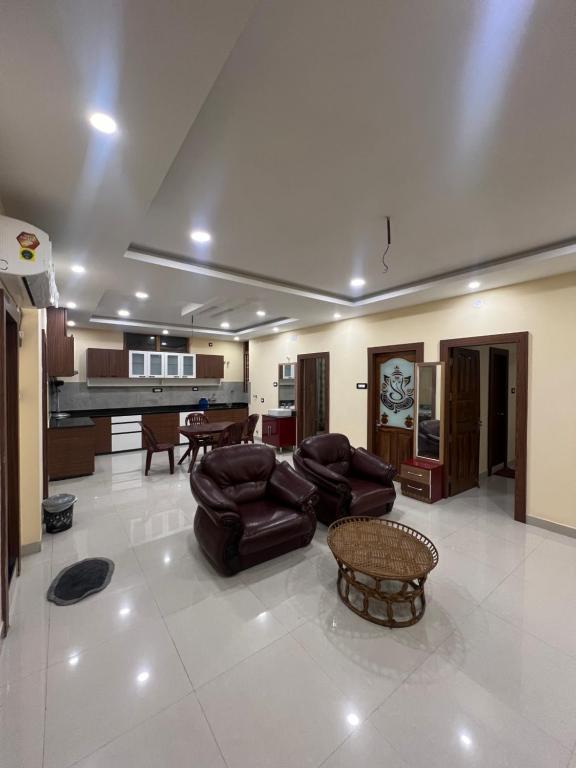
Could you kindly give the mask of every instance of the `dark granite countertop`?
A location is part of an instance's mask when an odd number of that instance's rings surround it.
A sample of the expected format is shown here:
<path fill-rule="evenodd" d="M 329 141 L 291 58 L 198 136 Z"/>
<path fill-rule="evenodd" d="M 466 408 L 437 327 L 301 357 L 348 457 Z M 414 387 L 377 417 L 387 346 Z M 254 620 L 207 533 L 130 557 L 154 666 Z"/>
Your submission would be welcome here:
<path fill-rule="evenodd" d="M 171 413 L 183 411 L 191 411 L 200 410 L 198 404 L 190 404 L 147 406 L 140 406 L 117 408 L 113 409 L 109 408 L 101 409 L 71 410 L 69 411 L 74 418 L 79 417 L 99 417 L 133 415 L 157 413 Z M 208 410 L 213 411 L 224 411 L 239 408 L 248 408 L 248 404 L 244 402 L 228 404 L 224 403 L 214 403 L 210 404 Z"/>
<path fill-rule="evenodd" d="M 49 428 L 52 429 L 75 428 L 90 427 L 94 427 L 95 425 L 94 421 L 90 418 L 86 417 L 69 417 L 60 419 L 50 418 Z"/>

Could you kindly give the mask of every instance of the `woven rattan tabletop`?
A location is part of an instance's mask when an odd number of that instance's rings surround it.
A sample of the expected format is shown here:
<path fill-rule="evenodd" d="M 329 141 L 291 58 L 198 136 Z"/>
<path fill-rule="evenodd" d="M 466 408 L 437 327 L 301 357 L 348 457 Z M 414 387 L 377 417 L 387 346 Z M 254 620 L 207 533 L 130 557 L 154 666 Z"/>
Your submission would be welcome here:
<path fill-rule="evenodd" d="M 415 530 L 398 522 L 366 517 L 341 518 L 329 527 L 327 543 L 336 559 L 352 569 L 369 575 L 377 579 L 411 579 L 424 576 L 434 568 L 438 561 L 438 553 L 433 543 L 422 534 Z"/>

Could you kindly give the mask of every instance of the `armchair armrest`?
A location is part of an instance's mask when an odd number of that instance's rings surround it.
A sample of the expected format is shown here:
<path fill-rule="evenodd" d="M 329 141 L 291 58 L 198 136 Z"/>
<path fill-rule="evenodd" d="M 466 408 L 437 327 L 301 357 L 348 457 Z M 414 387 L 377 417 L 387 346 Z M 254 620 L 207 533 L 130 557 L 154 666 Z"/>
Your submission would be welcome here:
<path fill-rule="evenodd" d="M 271 496 L 284 503 L 292 507 L 301 508 L 305 505 L 310 503 L 315 504 L 317 500 L 317 491 L 314 485 L 300 475 L 286 462 L 278 463 L 269 479 L 267 489 Z"/>
<path fill-rule="evenodd" d="M 199 471 L 193 471 L 190 476 L 190 484 L 193 495 L 196 500 L 206 511 L 215 523 L 229 527 L 236 526 L 241 524 L 241 520 L 236 503 L 224 494 L 218 486 L 206 475 Z"/>
<path fill-rule="evenodd" d="M 333 491 L 336 491 L 344 495 L 350 494 L 350 484 L 345 477 L 334 472 L 323 465 L 311 459 L 303 458 L 301 463 L 305 470 L 313 477 L 315 482 Z"/>
<path fill-rule="evenodd" d="M 378 457 L 362 448 L 352 449 L 351 468 L 353 473 L 370 479 L 388 486 L 392 486 L 392 482 L 396 472 L 396 468 L 384 462 Z"/>

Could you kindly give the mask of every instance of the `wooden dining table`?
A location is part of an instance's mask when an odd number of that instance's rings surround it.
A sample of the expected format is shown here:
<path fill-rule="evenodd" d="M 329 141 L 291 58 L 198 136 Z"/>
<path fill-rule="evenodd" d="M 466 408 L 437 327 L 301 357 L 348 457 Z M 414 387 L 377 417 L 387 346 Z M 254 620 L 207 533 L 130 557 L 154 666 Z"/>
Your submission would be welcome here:
<path fill-rule="evenodd" d="M 211 435 L 219 435 L 227 430 L 235 422 L 225 421 L 220 422 L 192 424 L 179 427 L 179 433 L 188 438 L 191 446 L 191 456 L 188 471 L 191 472 L 196 460 L 201 444 L 201 439 Z"/>

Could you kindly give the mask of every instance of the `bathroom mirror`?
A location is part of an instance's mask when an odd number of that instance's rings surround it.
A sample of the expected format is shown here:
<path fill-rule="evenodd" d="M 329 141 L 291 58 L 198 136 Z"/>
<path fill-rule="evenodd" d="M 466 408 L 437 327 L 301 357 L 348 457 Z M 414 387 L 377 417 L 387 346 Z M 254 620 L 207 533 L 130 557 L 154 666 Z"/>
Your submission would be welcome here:
<path fill-rule="evenodd" d="M 296 372 L 296 364 L 288 362 L 278 364 L 278 408 L 294 408 L 295 402 L 295 390 L 296 382 L 295 378 Z"/>
<path fill-rule="evenodd" d="M 416 405 L 415 414 L 416 418 L 415 433 L 415 457 L 441 462 L 443 455 L 444 429 L 443 409 L 444 395 L 444 363 L 440 362 L 433 363 L 417 363 L 415 367 L 416 383 Z"/>

